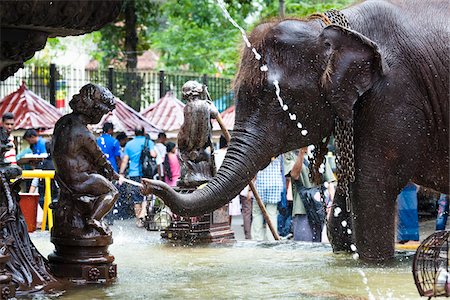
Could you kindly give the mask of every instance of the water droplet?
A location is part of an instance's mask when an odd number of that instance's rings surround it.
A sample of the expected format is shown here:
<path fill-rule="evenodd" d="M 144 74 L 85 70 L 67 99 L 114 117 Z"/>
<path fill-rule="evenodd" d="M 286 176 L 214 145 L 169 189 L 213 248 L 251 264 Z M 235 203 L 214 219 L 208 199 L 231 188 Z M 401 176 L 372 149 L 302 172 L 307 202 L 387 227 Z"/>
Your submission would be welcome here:
<path fill-rule="evenodd" d="M 252 52 L 255 54 L 255 58 L 258 60 L 262 59 L 261 58 L 261 55 L 259 54 L 255 48 L 252 48 Z"/>
<path fill-rule="evenodd" d="M 359 258 L 359 254 L 358 253 L 354 253 L 352 256 L 354 260 L 358 260 Z"/>
<path fill-rule="evenodd" d="M 305 136 L 308 134 L 308 131 L 306 130 L 302 130 L 301 133 L 304 137 Z"/>
<path fill-rule="evenodd" d="M 297 127 L 301 129 L 302 127 L 302 125 L 299 121 L 297 124 Z"/>
<path fill-rule="evenodd" d="M 264 72 L 268 71 L 268 69 L 267 65 L 264 65 L 260 67 L 260 70 Z"/>
<path fill-rule="evenodd" d="M 364 284 L 367 284 L 368 282 L 367 278 L 365 276 L 362 281 L 363 281 Z"/>
<path fill-rule="evenodd" d="M 328 188 L 329 187 L 329 183 L 328 182 L 324 182 L 324 184 L 323 184 L 325 188 Z"/>
<path fill-rule="evenodd" d="M 295 121 L 296 119 L 296 114 L 293 114 L 289 113 L 289 116 L 291 120 Z"/>
<path fill-rule="evenodd" d="M 334 210 L 334 217 L 338 217 L 341 212 L 342 211 L 340 207 L 336 207 Z"/>
<path fill-rule="evenodd" d="M 347 229 L 347 233 L 350 235 L 352 232 L 353 231 L 349 228 Z"/>
<path fill-rule="evenodd" d="M 283 108 L 284 111 L 287 111 L 288 109 L 288 107 L 285 103 L 282 108 Z"/>
<path fill-rule="evenodd" d="M 350 247 L 352 251 L 356 252 L 357 249 L 355 245 L 353 244 L 351 244 Z"/>
<path fill-rule="evenodd" d="M 345 220 L 344 219 L 341 223 L 342 226 L 345 227 L 347 226 L 347 221 Z"/>

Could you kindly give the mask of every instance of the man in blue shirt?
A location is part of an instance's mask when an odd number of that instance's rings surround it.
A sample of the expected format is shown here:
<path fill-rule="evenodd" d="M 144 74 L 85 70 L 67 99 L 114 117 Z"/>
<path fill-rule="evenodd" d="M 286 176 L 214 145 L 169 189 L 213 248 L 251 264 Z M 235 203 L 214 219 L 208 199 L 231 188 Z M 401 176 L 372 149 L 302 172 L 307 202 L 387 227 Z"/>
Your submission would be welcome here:
<path fill-rule="evenodd" d="M 103 126 L 103 134 L 97 139 L 97 143 L 100 148 L 105 155 L 107 159 L 111 164 L 115 171 L 118 172 L 118 167 L 121 163 L 121 159 L 120 146 L 118 140 L 112 137 L 113 132 L 114 128 L 112 123 L 106 121 Z"/>
<path fill-rule="evenodd" d="M 128 175 L 129 179 L 137 182 L 141 182 L 142 176 L 142 167 L 140 161 L 140 157 L 146 140 L 148 141 L 148 147 L 150 150 L 151 156 L 156 158 L 157 155 L 154 146 L 154 142 L 148 138 L 146 139 L 145 130 L 144 128 L 135 129 L 135 138 L 127 143 L 124 150 L 124 156 L 121 165 L 119 174 L 123 176 L 129 162 Z M 134 209 L 137 220 L 136 225 L 139 227 L 143 227 L 142 219 L 139 219 L 142 209 L 142 204 L 144 197 L 137 186 L 130 186 L 131 198 L 134 204 Z"/>
<path fill-rule="evenodd" d="M 31 149 L 33 154 L 43 154 L 47 153 L 45 143 L 46 145 L 46 141 L 41 137 L 37 134 L 36 130 L 32 129 L 27 129 L 24 134 L 23 137 L 30 145 L 30 149 Z"/>

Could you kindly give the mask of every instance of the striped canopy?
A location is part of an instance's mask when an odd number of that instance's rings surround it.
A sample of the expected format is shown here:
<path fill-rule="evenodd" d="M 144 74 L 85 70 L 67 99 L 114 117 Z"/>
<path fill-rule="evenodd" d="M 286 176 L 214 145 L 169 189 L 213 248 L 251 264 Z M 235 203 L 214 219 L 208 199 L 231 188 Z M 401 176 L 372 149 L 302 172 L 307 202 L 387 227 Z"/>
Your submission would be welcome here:
<path fill-rule="evenodd" d="M 143 111 L 142 110 L 142 115 L 148 120 L 163 131 L 167 133 L 168 132 L 172 132 L 174 133 L 179 130 L 184 121 L 184 115 L 183 111 L 185 106 L 181 101 L 176 98 L 172 92 L 168 92 L 166 95 L 153 104 Z"/>
<path fill-rule="evenodd" d="M 235 105 L 231 106 L 221 113 L 221 116 L 227 130 L 233 130 L 235 121 Z M 213 131 L 220 131 L 221 129 L 217 121 L 215 120 L 214 119 L 212 123 L 213 127 Z"/>
<path fill-rule="evenodd" d="M 14 114 L 15 118 L 14 130 L 21 130 L 34 128 L 40 130 L 46 130 L 53 129 L 59 118 L 64 115 L 55 107 L 28 89 L 23 82 L 19 89 L 3 98 L 0 102 L 0 116 L 7 112 L 10 112 Z"/>
<path fill-rule="evenodd" d="M 148 133 L 152 139 L 156 139 L 158 134 L 161 130 L 151 122 L 147 120 L 139 113 L 129 106 L 124 102 L 116 97 L 116 109 L 104 116 L 98 124 L 92 125 L 92 129 L 96 132 L 101 134 L 103 125 L 106 122 L 111 122 L 114 126 L 114 132 L 125 132 L 129 136 L 134 136 L 134 132 L 136 128 L 145 128 L 146 133 Z"/>

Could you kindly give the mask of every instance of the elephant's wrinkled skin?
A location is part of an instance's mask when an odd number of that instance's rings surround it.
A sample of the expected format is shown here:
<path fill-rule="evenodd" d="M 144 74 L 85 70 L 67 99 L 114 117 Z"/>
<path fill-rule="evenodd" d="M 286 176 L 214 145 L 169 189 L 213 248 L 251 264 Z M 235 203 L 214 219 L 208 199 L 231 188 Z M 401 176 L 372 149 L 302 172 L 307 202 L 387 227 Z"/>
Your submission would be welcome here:
<path fill-rule="evenodd" d="M 263 58 L 258 62 L 249 48 L 244 50 L 239 73 L 236 80 L 236 121 L 231 144 L 224 162 L 216 178 L 204 188 L 190 195 L 179 195 L 164 184 L 157 182 L 147 183 L 146 192 L 154 191 L 178 214 L 195 215 L 215 209 L 225 204 L 241 190 L 258 171 L 267 165 L 271 157 L 290 150 L 317 143 L 332 133 L 335 117 L 354 121 L 354 133 L 356 178 L 352 188 L 353 234 L 360 257 L 366 260 L 383 260 L 393 257 L 396 205 L 396 196 L 409 180 L 448 194 L 449 176 L 449 144 L 448 121 L 449 116 L 448 11 L 447 1 L 368 1 L 341 11 L 348 18 L 352 31 L 331 24 L 325 28 L 321 20 L 302 21 L 290 19 L 260 25 L 251 33 L 250 41 Z M 347 216 L 342 213 L 331 220 L 330 230 L 334 251 L 349 248 L 341 222 Z M 282 110 L 276 98 L 274 80 L 280 81 L 281 96 L 308 132 L 307 136 L 302 135 L 295 122 L 290 120 L 288 113 Z M 345 204 L 342 198 L 336 197 L 334 204 L 344 208 Z M 269 72 L 261 72 L 260 68 L 266 62 Z"/>

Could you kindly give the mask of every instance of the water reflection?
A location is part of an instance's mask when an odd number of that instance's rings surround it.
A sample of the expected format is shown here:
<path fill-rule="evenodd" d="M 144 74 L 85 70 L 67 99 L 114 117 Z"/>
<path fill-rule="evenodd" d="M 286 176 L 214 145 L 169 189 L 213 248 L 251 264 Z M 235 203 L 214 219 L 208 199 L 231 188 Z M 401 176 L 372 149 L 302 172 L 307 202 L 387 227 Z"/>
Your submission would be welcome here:
<path fill-rule="evenodd" d="M 115 256 L 119 274 L 118 282 L 110 286 L 102 287 L 97 286 L 77 288 L 67 291 L 57 299 L 228 299 L 369 299 L 368 288 L 376 299 L 420 299 L 413 281 L 411 270 L 412 253 L 400 253 L 393 262 L 386 266 L 369 266 L 360 261 L 355 261 L 348 255 L 338 255 L 332 254 L 330 245 L 303 243 L 288 241 L 269 243 L 261 243 L 242 241 L 226 246 L 189 246 L 185 247 L 164 242 L 157 233 L 135 228 L 132 221 L 121 221 L 112 226 L 115 242 L 110 248 L 111 253 Z M 46 256 L 54 247 L 49 241 L 49 234 L 37 232 L 30 235 L 40 251 Z M 50 297 L 36 297 L 33 299 L 47 299 Z M 359 270 L 364 272 L 364 278 L 359 274 Z"/>

